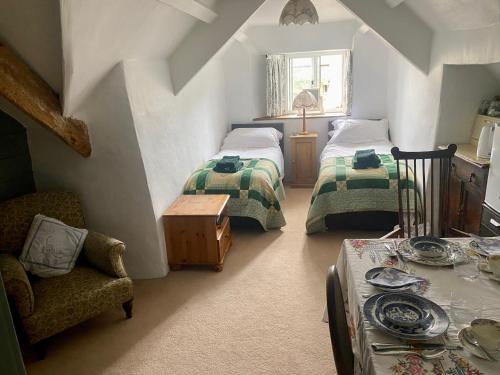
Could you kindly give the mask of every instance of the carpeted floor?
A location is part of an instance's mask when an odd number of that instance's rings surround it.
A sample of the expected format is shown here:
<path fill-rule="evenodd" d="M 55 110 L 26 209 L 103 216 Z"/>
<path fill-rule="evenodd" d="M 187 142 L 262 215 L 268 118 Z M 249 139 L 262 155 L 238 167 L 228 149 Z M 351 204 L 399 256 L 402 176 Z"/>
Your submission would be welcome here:
<path fill-rule="evenodd" d="M 164 279 L 135 281 L 134 319 L 125 320 L 121 310 L 111 311 L 48 340 L 47 359 L 27 364 L 28 374 L 177 374 L 238 374 L 335 374 L 327 324 L 321 322 L 325 299 L 325 274 L 329 265 L 335 263 L 343 238 L 366 238 L 380 234 L 363 232 L 332 232 L 306 236 L 305 224 L 311 189 L 287 189 L 287 198 L 283 206 L 288 225 L 281 231 L 233 230 L 233 246 L 226 258 L 224 271 L 219 274 L 207 269 L 186 270 L 171 273 Z"/>

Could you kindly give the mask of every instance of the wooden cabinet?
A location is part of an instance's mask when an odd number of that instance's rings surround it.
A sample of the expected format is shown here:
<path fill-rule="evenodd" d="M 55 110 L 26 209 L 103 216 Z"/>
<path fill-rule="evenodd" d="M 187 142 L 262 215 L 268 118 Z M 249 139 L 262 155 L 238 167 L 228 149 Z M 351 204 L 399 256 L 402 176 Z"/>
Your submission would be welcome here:
<path fill-rule="evenodd" d="M 297 134 L 290 136 L 292 161 L 292 170 L 291 187 L 313 187 L 317 178 L 317 168 L 318 170 L 316 152 L 317 133 L 309 133 L 307 134 Z"/>
<path fill-rule="evenodd" d="M 177 199 L 163 215 L 168 261 L 171 269 L 178 270 L 187 265 L 210 265 L 217 271 L 222 271 L 225 256 L 232 243 L 229 218 L 224 211 L 230 195 L 183 195 Z"/>
<path fill-rule="evenodd" d="M 452 228 L 469 233 L 479 234 L 481 225 L 482 205 L 484 200 L 488 175 L 488 165 L 473 162 L 463 157 L 458 151 L 452 160 L 451 166 L 450 183 L 448 206 L 444 217 L 447 222 L 445 226 L 448 230 L 446 234 L 450 236 L 457 234 L 450 229 Z"/>

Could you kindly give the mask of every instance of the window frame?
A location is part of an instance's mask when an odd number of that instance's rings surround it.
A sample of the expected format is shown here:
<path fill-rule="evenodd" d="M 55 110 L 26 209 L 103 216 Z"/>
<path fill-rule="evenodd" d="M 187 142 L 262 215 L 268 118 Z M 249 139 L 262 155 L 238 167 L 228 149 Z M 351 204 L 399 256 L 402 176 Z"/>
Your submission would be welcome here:
<path fill-rule="evenodd" d="M 345 91 L 345 81 L 347 78 L 347 74 L 346 70 L 348 65 L 346 60 L 348 49 L 341 49 L 337 50 L 332 50 L 312 51 L 289 53 L 284 53 L 287 70 L 287 80 L 286 84 L 287 96 L 287 107 L 286 114 L 289 115 L 296 114 L 296 111 L 292 109 L 293 97 L 293 83 L 292 60 L 295 58 L 313 58 L 313 81 L 315 85 L 318 84 L 316 88 L 320 89 L 321 75 L 321 63 L 320 58 L 323 56 L 340 55 L 342 58 L 342 75 L 344 82 L 342 86 L 342 95 L 341 93 L 342 100 L 341 107 L 336 110 L 325 110 L 322 112 L 318 109 L 306 111 L 306 113 L 311 115 L 318 114 L 332 113 L 339 114 L 345 114 L 347 110 L 347 100 Z"/>

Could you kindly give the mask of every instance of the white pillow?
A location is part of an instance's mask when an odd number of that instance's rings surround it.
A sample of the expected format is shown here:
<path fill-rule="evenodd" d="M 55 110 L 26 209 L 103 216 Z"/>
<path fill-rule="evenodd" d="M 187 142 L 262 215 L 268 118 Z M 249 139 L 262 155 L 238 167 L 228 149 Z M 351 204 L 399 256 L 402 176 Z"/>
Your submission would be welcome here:
<path fill-rule="evenodd" d="M 73 268 L 83 245 L 88 232 L 86 229 L 79 229 L 71 227 L 58 220 L 39 214 L 34 217 L 19 260 L 27 271 L 44 278 L 62 275 L 70 272 Z"/>
<path fill-rule="evenodd" d="M 339 124 L 338 129 L 337 128 L 328 143 L 345 143 L 349 144 L 364 143 L 385 141 L 389 141 L 388 134 L 388 119 L 376 120 L 349 119 Z"/>
<path fill-rule="evenodd" d="M 226 137 L 221 148 L 222 150 L 227 149 L 251 148 L 279 147 L 279 143 L 283 136 L 281 132 L 273 128 L 238 128 L 231 131 Z"/>

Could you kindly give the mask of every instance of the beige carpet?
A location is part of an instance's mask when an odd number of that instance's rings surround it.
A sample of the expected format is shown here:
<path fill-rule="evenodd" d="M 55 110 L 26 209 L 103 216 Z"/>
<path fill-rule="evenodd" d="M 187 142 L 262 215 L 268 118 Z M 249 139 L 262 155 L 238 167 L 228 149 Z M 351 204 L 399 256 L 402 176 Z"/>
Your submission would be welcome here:
<path fill-rule="evenodd" d="M 281 231 L 234 230 L 233 246 L 227 256 L 224 271 L 220 274 L 207 269 L 201 269 L 172 272 L 164 279 L 135 281 L 134 319 L 124 320 L 122 310 L 111 311 L 48 340 L 47 359 L 27 364 L 29 374 L 246 374 L 335 374 L 329 338 L 328 326 L 321 321 L 325 299 L 325 274 L 329 265 L 335 262 L 343 238 L 370 237 L 370 232 L 335 232 L 305 236 L 305 222 L 311 193 L 311 189 L 287 189 L 287 198 L 283 207 L 288 225 Z"/>

